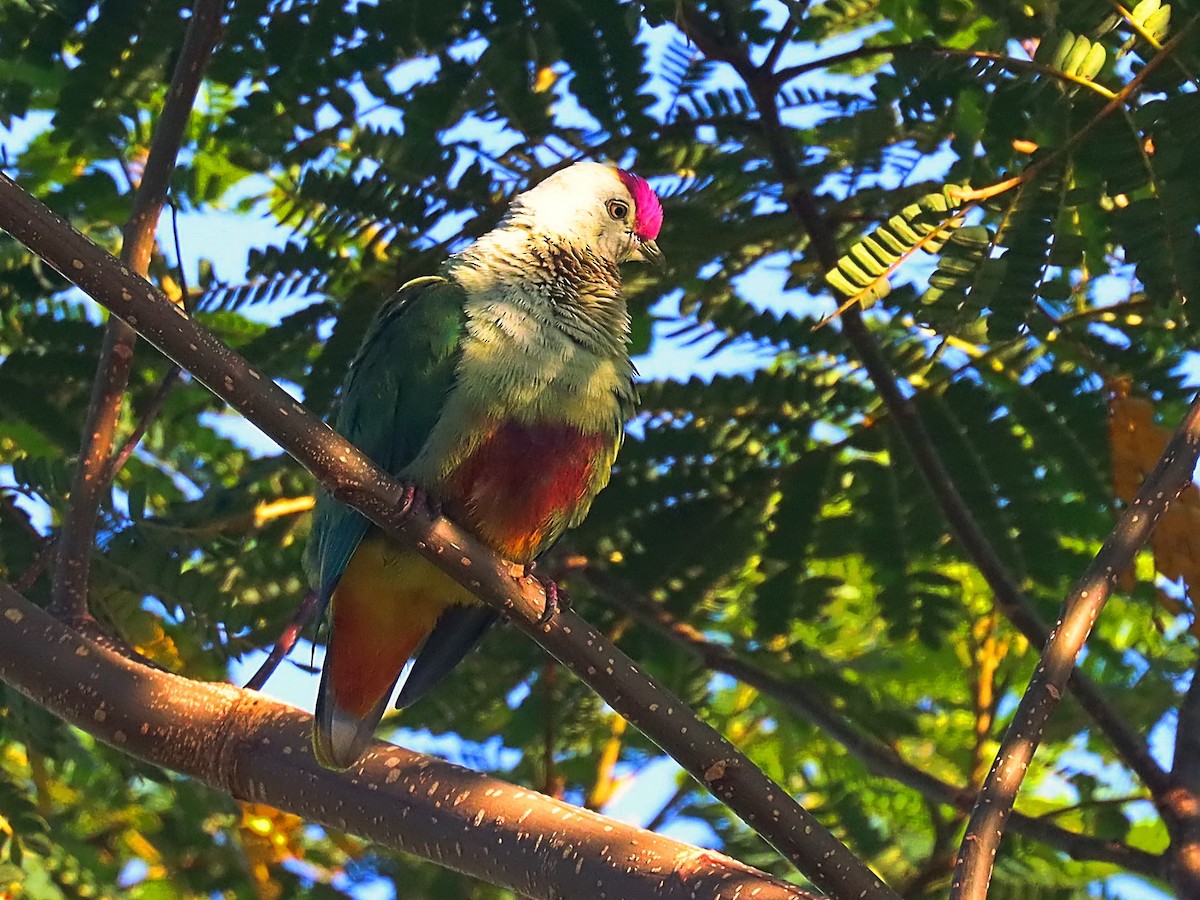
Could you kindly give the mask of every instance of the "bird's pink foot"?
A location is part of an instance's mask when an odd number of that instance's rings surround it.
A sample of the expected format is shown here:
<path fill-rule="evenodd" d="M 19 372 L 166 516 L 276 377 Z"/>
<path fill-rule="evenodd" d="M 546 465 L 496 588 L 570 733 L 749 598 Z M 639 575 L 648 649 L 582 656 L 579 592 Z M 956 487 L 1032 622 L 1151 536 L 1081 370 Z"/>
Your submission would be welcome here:
<path fill-rule="evenodd" d="M 545 594 L 545 602 L 543 610 L 536 623 L 539 627 L 549 623 L 561 609 L 570 609 L 570 601 L 566 593 L 559 588 L 554 580 L 547 576 L 540 575 L 535 572 L 536 562 L 529 562 L 524 565 L 524 573 L 525 577 L 531 577 L 541 585 Z"/>

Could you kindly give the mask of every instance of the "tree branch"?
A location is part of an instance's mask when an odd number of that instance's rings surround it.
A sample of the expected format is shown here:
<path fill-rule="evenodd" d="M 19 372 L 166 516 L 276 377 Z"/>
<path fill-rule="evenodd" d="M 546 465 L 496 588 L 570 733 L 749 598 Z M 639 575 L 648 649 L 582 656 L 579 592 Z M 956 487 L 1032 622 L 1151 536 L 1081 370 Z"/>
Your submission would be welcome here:
<path fill-rule="evenodd" d="M 155 393 L 151 398 L 134 428 L 118 451 L 111 458 L 105 468 L 102 484 L 112 484 L 142 441 L 150 426 L 161 413 L 174 387 L 181 379 L 183 371 L 177 364 L 172 364 L 162 379 Z M 182 262 L 177 219 L 177 205 L 170 202 L 175 255 L 180 287 L 180 304 L 189 316 L 194 314 L 191 296 Z"/>
<path fill-rule="evenodd" d="M 136 332 L 120 319 L 108 319 L 87 415 L 79 458 L 72 481 L 69 504 L 59 536 L 57 565 L 54 572 L 51 611 L 68 621 L 90 621 L 87 593 L 96 517 L 104 493 L 116 469 L 108 464 L 132 364 Z M 155 231 L 182 139 L 206 64 L 219 37 L 225 0 L 196 0 L 190 23 L 154 135 L 140 182 L 134 196 L 131 214 L 124 228 L 121 261 L 131 270 L 145 276 L 155 241 Z"/>
<path fill-rule="evenodd" d="M 1200 659 L 1194 668 L 1189 689 L 1179 710 L 1173 763 L 1172 778 L 1175 783 L 1186 787 L 1190 790 L 1200 793 Z"/>
<path fill-rule="evenodd" d="M 1029 60 L 1011 57 L 1006 54 L 983 50 L 942 47 L 922 42 L 911 42 L 882 45 L 865 45 L 825 57 L 800 64 L 773 73 L 772 80 L 777 88 L 804 74 L 825 69 L 841 63 L 876 55 L 895 55 L 910 54 L 954 59 L 982 60 L 999 64 L 1006 68 L 1029 71 L 1092 91 L 1107 99 L 1112 99 L 1115 95 L 1112 91 L 1093 81 Z"/>
<path fill-rule="evenodd" d="M 514 577 L 514 568 L 469 534 L 444 518 L 431 520 L 426 512 L 410 510 L 401 502 L 405 491 L 364 455 L 208 331 L 199 326 L 146 281 L 128 270 L 0 173 L 0 226 L 142 335 L 260 429 L 314 474 L 336 499 L 359 510 L 393 538 L 416 549 L 485 602 L 502 612 L 596 691 L 610 705 L 672 757 L 820 887 L 837 897 L 894 898 L 895 894 L 808 812 L 681 702 L 651 680 L 602 635 L 569 610 L 561 611 L 547 624 L 537 624 L 546 599 L 535 579 Z"/>
<path fill-rule="evenodd" d="M 964 814 L 970 811 L 977 795 L 972 789 L 957 787 L 908 763 L 890 746 L 863 733 L 803 685 L 771 673 L 738 656 L 731 648 L 708 640 L 701 632 L 671 615 L 663 606 L 649 601 L 607 571 L 587 564 L 568 569 L 573 574 L 579 573 L 607 604 L 625 613 L 678 646 L 695 654 L 710 671 L 723 673 L 761 692 L 839 743 L 872 773 L 908 787 L 934 803 L 943 804 Z M 1140 850 L 1119 841 L 1099 838 L 1061 828 L 1046 818 L 1014 813 L 1011 820 L 1014 831 L 1062 852 L 1076 860 L 1107 862 L 1149 877 L 1163 878 L 1166 870 L 1164 857 Z"/>
<path fill-rule="evenodd" d="M 1173 787 L 1166 798 L 1172 814 L 1168 817 L 1168 825 L 1171 835 L 1171 845 L 1168 851 L 1170 862 L 1170 877 L 1178 897 L 1200 896 L 1200 659 L 1193 669 L 1191 684 L 1179 709 L 1172 772 Z"/>
<path fill-rule="evenodd" d="M 102 477 L 99 482 L 102 488 L 112 483 L 136 450 L 150 425 L 160 414 L 172 390 L 181 377 L 182 369 L 173 364 L 163 377 L 135 427 L 120 448 L 105 464 Z"/>
<path fill-rule="evenodd" d="M 54 554 L 56 538 L 51 536 L 44 539 L 41 546 L 33 560 L 13 586 L 21 592 L 26 592 L 32 588 L 49 566 Z"/>
<path fill-rule="evenodd" d="M 780 27 L 766 56 L 759 67 L 762 72 L 773 75 L 776 66 L 783 52 L 799 27 L 799 16 L 790 10 L 789 17 Z"/>
<path fill-rule="evenodd" d="M 902 392 L 888 362 L 857 308 L 850 308 L 842 317 L 843 331 L 881 397 L 956 540 L 984 577 L 1003 613 L 1032 644 L 1044 645 L 1049 632 L 1021 587 L 995 551 L 946 468 L 913 403 Z M 758 72 L 738 49 L 726 46 L 707 32 L 705 23 L 685 7 L 680 7 L 681 27 L 706 55 L 729 63 L 743 78 L 759 110 L 761 135 L 784 188 L 785 201 L 810 238 L 822 266 L 828 271 L 837 265 L 838 253 L 832 229 L 807 188 L 779 117 L 775 83 Z M 1150 754 L 1148 748 L 1104 698 L 1096 686 L 1077 670 L 1069 683 L 1073 693 L 1110 742 L 1114 750 L 1157 798 L 1170 787 L 1167 775 Z"/>
<path fill-rule="evenodd" d="M 88 642 L 0 582 L 0 679 L 92 735 L 143 760 L 189 775 L 238 799 L 269 804 L 325 826 L 345 830 L 533 897 L 716 898 L 758 897 L 773 900 L 811 900 L 815 896 L 718 853 L 689 846 L 460 767 L 377 741 L 354 769 L 343 773 L 320 768 L 311 754 L 311 717 L 289 706 L 232 685 L 202 683 L 140 665 Z"/>
<path fill-rule="evenodd" d="M 290 653 L 298 639 L 317 612 L 317 593 L 309 589 L 305 594 L 302 600 L 264 661 L 256 672 L 245 684 L 246 689 L 261 690 L 286 656 Z"/>
<path fill-rule="evenodd" d="M 1065 600 L 1060 617 L 1044 648 L 1041 659 L 1020 702 L 975 804 L 960 851 L 951 888 L 951 900 L 984 900 L 1005 823 L 1048 720 L 1059 702 L 1075 662 L 1119 574 L 1127 570 L 1139 549 L 1144 546 L 1171 501 L 1190 483 L 1200 450 L 1200 396 L 1192 404 L 1153 471 L 1147 477 L 1100 550 Z"/>

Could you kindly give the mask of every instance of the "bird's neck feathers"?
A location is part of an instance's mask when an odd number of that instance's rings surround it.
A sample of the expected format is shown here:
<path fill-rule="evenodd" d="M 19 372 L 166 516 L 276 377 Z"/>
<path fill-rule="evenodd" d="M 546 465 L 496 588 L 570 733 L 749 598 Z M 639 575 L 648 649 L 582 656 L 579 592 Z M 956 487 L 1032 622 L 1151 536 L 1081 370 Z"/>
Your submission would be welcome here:
<path fill-rule="evenodd" d="M 447 261 L 445 274 L 460 283 L 473 295 L 493 296 L 520 306 L 532 316 L 562 330 L 574 340 L 605 356 L 626 355 L 630 323 L 622 293 L 619 266 L 589 250 L 583 241 L 538 229 L 520 209 L 511 212 L 502 224 Z"/>

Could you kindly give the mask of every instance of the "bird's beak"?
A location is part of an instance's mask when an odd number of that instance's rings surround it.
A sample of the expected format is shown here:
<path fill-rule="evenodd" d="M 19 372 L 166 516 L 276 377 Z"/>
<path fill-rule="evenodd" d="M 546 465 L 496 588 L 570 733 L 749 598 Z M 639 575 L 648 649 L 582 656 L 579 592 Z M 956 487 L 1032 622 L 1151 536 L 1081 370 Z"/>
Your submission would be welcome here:
<path fill-rule="evenodd" d="M 665 257 L 654 240 L 639 240 L 634 246 L 633 257 L 649 264 L 659 271 L 665 270 L 666 266 Z"/>

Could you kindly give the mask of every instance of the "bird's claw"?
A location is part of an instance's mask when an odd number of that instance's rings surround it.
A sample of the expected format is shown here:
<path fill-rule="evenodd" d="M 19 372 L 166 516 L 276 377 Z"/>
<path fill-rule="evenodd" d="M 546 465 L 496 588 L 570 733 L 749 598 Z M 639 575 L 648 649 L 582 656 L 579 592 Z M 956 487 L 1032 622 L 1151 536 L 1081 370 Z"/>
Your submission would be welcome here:
<path fill-rule="evenodd" d="M 524 576 L 533 578 L 543 589 L 545 596 L 545 601 L 543 609 L 536 622 L 537 627 L 543 626 L 552 621 L 559 611 L 570 608 L 570 601 L 566 593 L 561 590 L 552 578 L 535 573 L 535 563 L 529 562 L 524 565 Z"/>
<path fill-rule="evenodd" d="M 400 505 L 405 515 L 409 514 L 418 509 L 424 509 L 434 519 L 442 517 L 442 506 L 439 500 L 414 483 L 410 482 L 404 482 L 401 494 Z"/>

